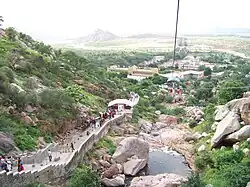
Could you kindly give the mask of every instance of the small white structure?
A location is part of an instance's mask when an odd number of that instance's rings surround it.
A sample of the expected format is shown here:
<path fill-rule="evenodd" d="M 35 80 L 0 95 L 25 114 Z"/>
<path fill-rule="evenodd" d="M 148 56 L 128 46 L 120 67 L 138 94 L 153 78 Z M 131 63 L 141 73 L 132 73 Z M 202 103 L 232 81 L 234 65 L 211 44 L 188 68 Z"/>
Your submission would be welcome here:
<path fill-rule="evenodd" d="M 110 107 L 116 105 L 124 105 L 128 106 L 133 107 L 133 104 L 130 100 L 126 99 L 117 99 L 115 100 L 114 100 L 110 102 L 109 101 L 108 107 Z"/>

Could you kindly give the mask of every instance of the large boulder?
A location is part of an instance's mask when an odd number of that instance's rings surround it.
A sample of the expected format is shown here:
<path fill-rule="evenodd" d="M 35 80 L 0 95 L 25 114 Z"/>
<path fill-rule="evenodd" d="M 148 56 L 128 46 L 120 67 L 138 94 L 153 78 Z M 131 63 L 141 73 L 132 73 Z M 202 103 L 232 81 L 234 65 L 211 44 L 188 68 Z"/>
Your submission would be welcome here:
<path fill-rule="evenodd" d="M 145 159 L 132 159 L 124 163 L 124 174 L 134 176 L 142 169 L 146 166 L 147 162 L 147 160 Z"/>
<path fill-rule="evenodd" d="M 125 134 L 125 130 L 122 128 L 116 125 L 113 125 L 111 128 L 112 131 L 119 136 L 123 136 Z"/>
<path fill-rule="evenodd" d="M 121 174 L 118 175 L 114 178 L 110 179 L 106 178 L 101 179 L 102 184 L 105 186 L 109 187 L 113 187 L 124 186 L 125 184 L 125 175 Z"/>
<path fill-rule="evenodd" d="M 139 120 L 140 129 L 144 132 L 149 134 L 151 132 L 152 128 L 152 123 L 149 122 L 142 119 Z"/>
<path fill-rule="evenodd" d="M 230 111 L 228 107 L 226 106 L 219 106 L 215 112 L 215 121 L 220 121 L 225 118 Z"/>
<path fill-rule="evenodd" d="M 160 122 L 170 125 L 174 125 L 178 124 L 178 120 L 177 117 L 163 114 L 159 116 L 159 122 Z"/>
<path fill-rule="evenodd" d="M 108 161 L 102 160 L 97 161 L 99 162 L 99 164 L 105 168 L 109 168 L 111 165 Z"/>
<path fill-rule="evenodd" d="M 246 187 L 250 187 L 250 182 L 248 182 Z"/>
<path fill-rule="evenodd" d="M 250 98 L 248 97 L 249 98 L 244 98 L 236 99 L 229 101 L 226 105 L 229 109 L 231 111 L 237 111 L 239 110 L 241 112 L 243 108 L 244 105 L 248 103 L 250 103 Z"/>
<path fill-rule="evenodd" d="M 153 176 L 148 176 L 134 177 L 132 181 L 130 187 L 175 187 L 179 186 L 183 183 L 187 181 L 187 178 L 184 177 L 176 174 L 168 173 L 164 173 L 166 174 L 160 174 Z"/>
<path fill-rule="evenodd" d="M 162 129 L 168 126 L 168 124 L 160 122 L 156 122 L 153 126 L 153 130 L 157 130 L 157 131 Z"/>
<path fill-rule="evenodd" d="M 15 144 L 15 143 L 11 137 L 11 136 L 8 135 L 4 133 L 0 132 L 0 152 L 7 153 L 11 151 L 17 151 L 18 149 Z"/>
<path fill-rule="evenodd" d="M 230 134 L 240 129 L 240 124 L 238 120 L 237 115 L 232 112 L 229 112 L 227 116 L 221 121 L 219 123 L 216 129 L 216 131 L 212 139 L 211 138 L 211 143 L 212 147 L 216 147 L 224 138 L 225 136 Z"/>
<path fill-rule="evenodd" d="M 123 139 L 118 146 L 114 154 L 113 153 L 113 158 L 119 163 L 123 163 L 127 161 L 128 159 L 129 158 L 135 155 L 140 159 L 143 159 L 148 160 L 149 150 L 149 143 L 139 138 L 133 137 L 129 137 L 124 139 Z"/>
<path fill-rule="evenodd" d="M 238 111 L 242 114 L 244 119 L 244 114 L 247 118 L 249 111 L 248 106 L 250 103 L 250 97 L 248 97 L 246 98 L 235 99 L 230 101 L 224 105 L 223 106 L 219 106 L 215 113 L 215 119 L 216 121 L 220 121 L 231 111 L 238 112 Z M 246 124 L 248 124 L 247 122 Z"/>
<path fill-rule="evenodd" d="M 250 103 L 245 103 L 242 108 L 241 114 L 241 118 L 244 122 L 245 124 L 250 125 Z"/>
<path fill-rule="evenodd" d="M 195 134 L 187 133 L 183 135 L 183 139 L 188 142 L 191 141 L 196 141 L 202 136 L 200 134 L 196 134 L 195 132 Z"/>
<path fill-rule="evenodd" d="M 250 137 L 250 125 L 247 125 L 243 127 L 239 130 L 229 135 L 225 138 L 225 141 L 228 141 L 234 143 L 240 141 L 245 140 Z"/>
<path fill-rule="evenodd" d="M 114 176 L 118 175 L 120 171 L 119 170 L 118 166 L 115 164 L 113 165 L 109 168 L 103 172 L 102 176 L 104 177 L 102 178 L 109 178 L 109 179 L 113 177 Z"/>

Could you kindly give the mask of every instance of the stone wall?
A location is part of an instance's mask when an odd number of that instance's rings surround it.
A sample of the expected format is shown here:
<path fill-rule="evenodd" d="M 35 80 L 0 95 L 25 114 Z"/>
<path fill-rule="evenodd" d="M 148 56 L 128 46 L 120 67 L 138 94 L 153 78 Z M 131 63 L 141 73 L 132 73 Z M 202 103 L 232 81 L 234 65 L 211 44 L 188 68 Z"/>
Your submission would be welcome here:
<path fill-rule="evenodd" d="M 122 122 L 125 118 L 125 113 L 112 119 L 103 124 L 103 125 L 96 133 L 92 133 L 81 145 L 79 149 L 74 151 L 71 156 L 66 163 L 60 164 L 55 163 L 46 165 L 42 169 L 38 170 L 17 172 L 13 173 L 14 172 L 8 172 L 4 171 L 0 172 L 0 187 L 23 187 L 27 184 L 37 182 L 47 184 L 58 179 L 66 176 L 80 164 L 83 160 L 85 154 L 93 147 L 94 143 L 98 141 L 106 135 L 109 130 L 111 125 L 118 124 Z M 46 150 L 50 148 L 52 149 L 51 144 L 44 149 L 42 153 L 48 152 Z M 30 159 L 30 160 L 35 159 L 35 154 L 34 158 Z M 30 162 L 27 159 L 25 162 Z M 40 157 L 36 159 L 39 161 Z"/>
<path fill-rule="evenodd" d="M 37 151 L 34 155 L 26 156 L 21 157 L 22 160 L 24 164 L 30 164 L 37 163 L 41 163 L 45 157 L 48 157 L 48 151 L 49 149 L 54 152 L 54 150 L 55 152 L 57 148 L 58 150 L 58 144 L 53 143 L 49 143 L 51 144 L 47 144 L 49 145 L 45 147 L 47 148 L 42 149 Z"/>

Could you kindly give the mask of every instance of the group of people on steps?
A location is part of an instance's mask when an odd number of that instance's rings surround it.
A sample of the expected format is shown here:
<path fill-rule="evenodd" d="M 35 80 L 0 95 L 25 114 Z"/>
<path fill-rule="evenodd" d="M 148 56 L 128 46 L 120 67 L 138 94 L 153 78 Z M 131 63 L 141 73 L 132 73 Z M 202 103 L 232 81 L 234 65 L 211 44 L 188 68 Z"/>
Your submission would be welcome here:
<path fill-rule="evenodd" d="M 3 156 L 5 155 L 1 156 L 0 157 L 0 170 L 5 170 L 7 172 L 13 171 L 13 166 L 12 159 L 11 157 Z M 22 162 L 20 158 L 18 158 L 17 161 L 17 171 L 20 172 L 24 170 L 23 162 Z"/>
<path fill-rule="evenodd" d="M 94 118 L 87 119 L 87 126 L 92 128 L 92 129 L 102 126 L 106 119 L 110 119 L 114 118 L 114 117 L 118 111 L 118 104 L 107 109 L 106 112 L 102 113 L 99 113 L 100 122 L 98 126 L 96 119 Z M 0 170 L 4 170 L 7 172 L 9 172 L 13 170 L 13 164 L 11 160 L 11 157 L 4 156 L 0 156 Z M 20 172 L 24 170 L 23 162 L 22 161 L 20 157 L 19 157 L 17 161 L 17 171 Z M 53 159 L 51 150 L 49 148 L 48 153 L 48 157 L 50 162 L 52 162 L 52 158 Z M 75 150 L 73 141 L 70 145 L 72 152 Z M 87 135 L 91 134 L 89 133 L 91 132 L 87 131 Z M 132 99 L 131 97 L 130 100 Z"/>

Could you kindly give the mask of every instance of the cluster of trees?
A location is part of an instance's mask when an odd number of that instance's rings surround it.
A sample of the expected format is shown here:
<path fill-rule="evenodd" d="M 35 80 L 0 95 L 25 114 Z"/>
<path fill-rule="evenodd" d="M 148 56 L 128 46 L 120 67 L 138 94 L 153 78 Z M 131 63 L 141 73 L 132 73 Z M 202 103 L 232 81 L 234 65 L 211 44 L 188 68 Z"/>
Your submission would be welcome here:
<path fill-rule="evenodd" d="M 125 66 L 130 66 L 137 65 L 145 61 L 151 60 L 153 57 L 153 56 L 158 54 L 159 53 L 143 52 L 138 52 L 132 51 L 128 52 L 124 51 L 96 51 L 94 52 L 92 51 L 74 50 L 77 55 L 83 56 L 87 58 L 91 63 L 95 64 L 100 67 L 108 67 L 115 64 L 116 65 L 118 65 L 122 67 Z"/>
<path fill-rule="evenodd" d="M 237 63 L 238 64 L 242 63 L 243 61 L 244 63 L 244 59 L 241 58 L 241 57 L 233 55 L 228 53 L 214 52 L 208 52 L 210 53 L 205 53 L 205 54 L 201 56 L 201 60 L 206 61 L 211 63 L 220 64 L 229 64 L 233 62 Z"/>

